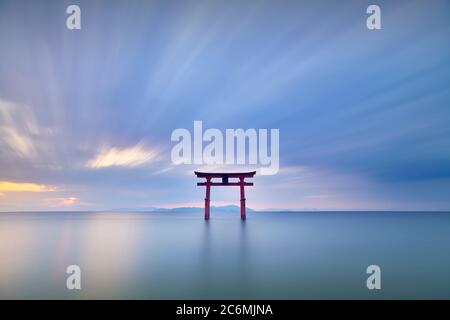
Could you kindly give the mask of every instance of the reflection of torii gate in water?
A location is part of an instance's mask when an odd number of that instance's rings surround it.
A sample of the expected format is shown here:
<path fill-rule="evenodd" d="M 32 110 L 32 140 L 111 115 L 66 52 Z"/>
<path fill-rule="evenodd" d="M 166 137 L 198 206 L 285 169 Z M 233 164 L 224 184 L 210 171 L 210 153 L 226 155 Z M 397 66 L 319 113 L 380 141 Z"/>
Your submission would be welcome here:
<path fill-rule="evenodd" d="M 251 178 L 255 175 L 256 171 L 251 172 L 231 173 L 214 173 L 198 172 L 194 171 L 195 175 L 199 178 L 206 178 L 206 182 L 198 182 L 196 186 L 206 186 L 205 207 L 205 214 L 204 218 L 208 220 L 210 216 L 210 190 L 211 186 L 240 186 L 240 207 L 241 219 L 244 220 L 246 219 L 245 186 L 253 186 L 253 183 L 244 181 L 245 178 Z M 213 178 L 220 178 L 223 180 L 220 182 L 212 182 L 211 179 Z M 237 178 L 240 180 L 237 182 L 229 182 L 229 178 Z"/>

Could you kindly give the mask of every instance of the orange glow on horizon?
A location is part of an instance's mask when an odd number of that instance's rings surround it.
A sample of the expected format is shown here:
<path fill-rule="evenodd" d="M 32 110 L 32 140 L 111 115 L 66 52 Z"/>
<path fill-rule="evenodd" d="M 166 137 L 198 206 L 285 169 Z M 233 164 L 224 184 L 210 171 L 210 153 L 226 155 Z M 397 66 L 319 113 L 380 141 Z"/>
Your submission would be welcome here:
<path fill-rule="evenodd" d="M 6 181 L 0 181 L 0 193 L 9 192 L 47 192 L 54 191 L 54 189 L 48 186 L 31 183 L 21 183 Z"/>

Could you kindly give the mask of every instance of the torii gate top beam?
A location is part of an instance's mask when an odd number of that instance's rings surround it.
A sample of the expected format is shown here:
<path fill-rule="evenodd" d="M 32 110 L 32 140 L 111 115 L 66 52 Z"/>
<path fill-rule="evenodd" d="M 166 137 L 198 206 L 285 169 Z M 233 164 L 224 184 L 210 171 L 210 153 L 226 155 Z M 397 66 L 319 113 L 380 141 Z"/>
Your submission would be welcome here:
<path fill-rule="evenodd" d="M 256 173 L 256 171 L 248 172 L 235 172 L 221 173 L 213 172 L 215 173 L 200 172 L 194 171 L 195 175 L 200 178 L 208 178 L 206 177 L 215 178 L 221 178 L 226 177 L 237 178 L 241 178 L 241 177 L 245 178 L 249 178 L 253 177 Z"/>

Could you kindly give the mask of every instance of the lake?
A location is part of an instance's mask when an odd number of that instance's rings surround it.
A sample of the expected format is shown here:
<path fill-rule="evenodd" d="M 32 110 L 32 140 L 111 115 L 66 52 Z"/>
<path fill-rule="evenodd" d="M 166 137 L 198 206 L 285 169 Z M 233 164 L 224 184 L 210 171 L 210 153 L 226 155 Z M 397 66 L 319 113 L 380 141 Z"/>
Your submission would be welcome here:
<path fill-rule="evenodd" d="M 241 221 L 238 213 L 212 213 L 209 221 L 203 221 L 203 212 L 194 213 L 142 212 L 61 212 L 0 213 L 0 299 L 207 299 L 345 299 L 349 298 L 370 299 L 450 299 L 450 213 L 434 212 L 248 212 L 246 221 Z M 80 266 L 82 277 L 82 289 L 69 291 L 66 287 L 66 267 L 73 264 Z M 368 265 L 378 265 L 381 269 L 381 290 L 368 290 L 366 286 Z"/>

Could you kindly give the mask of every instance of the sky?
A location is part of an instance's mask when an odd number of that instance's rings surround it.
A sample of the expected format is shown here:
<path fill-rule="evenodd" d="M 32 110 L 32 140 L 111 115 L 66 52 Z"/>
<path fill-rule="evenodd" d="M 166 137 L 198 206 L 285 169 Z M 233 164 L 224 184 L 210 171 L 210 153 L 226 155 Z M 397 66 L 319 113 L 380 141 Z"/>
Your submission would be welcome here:
<path fill-rule="evenodd" d="M 104 210 L 126 208 L 203 206 L 204 190 L 197 186 L 193 170 L 247 170 L 255 167 L 174 165 L 171 160 L 171 133 L 179 127 L 193 131 L 193 121 L 202 120 L 204 128 L 277 128 L 280 133 L 280 169 L 276 175 L 255 175 L 255 187 L 247 188 L 247 206 L 254 209 L 383 210 L 450 210 L 450 3 L 446 1 L 220 1 L 214 0 L 168 1 L 10 1 L 0 0 L 0 211 L 45 210 Z M 212 190 L 212 205 L 239 204 L 239 190 L 235 188 L 217 188 Z M 81 30 L 66 29 L 66 7 L 75 3 L 81 7 Z M 380 5 L 382 30 L 368 30 L 366 8 L 371 4 Z"/>

